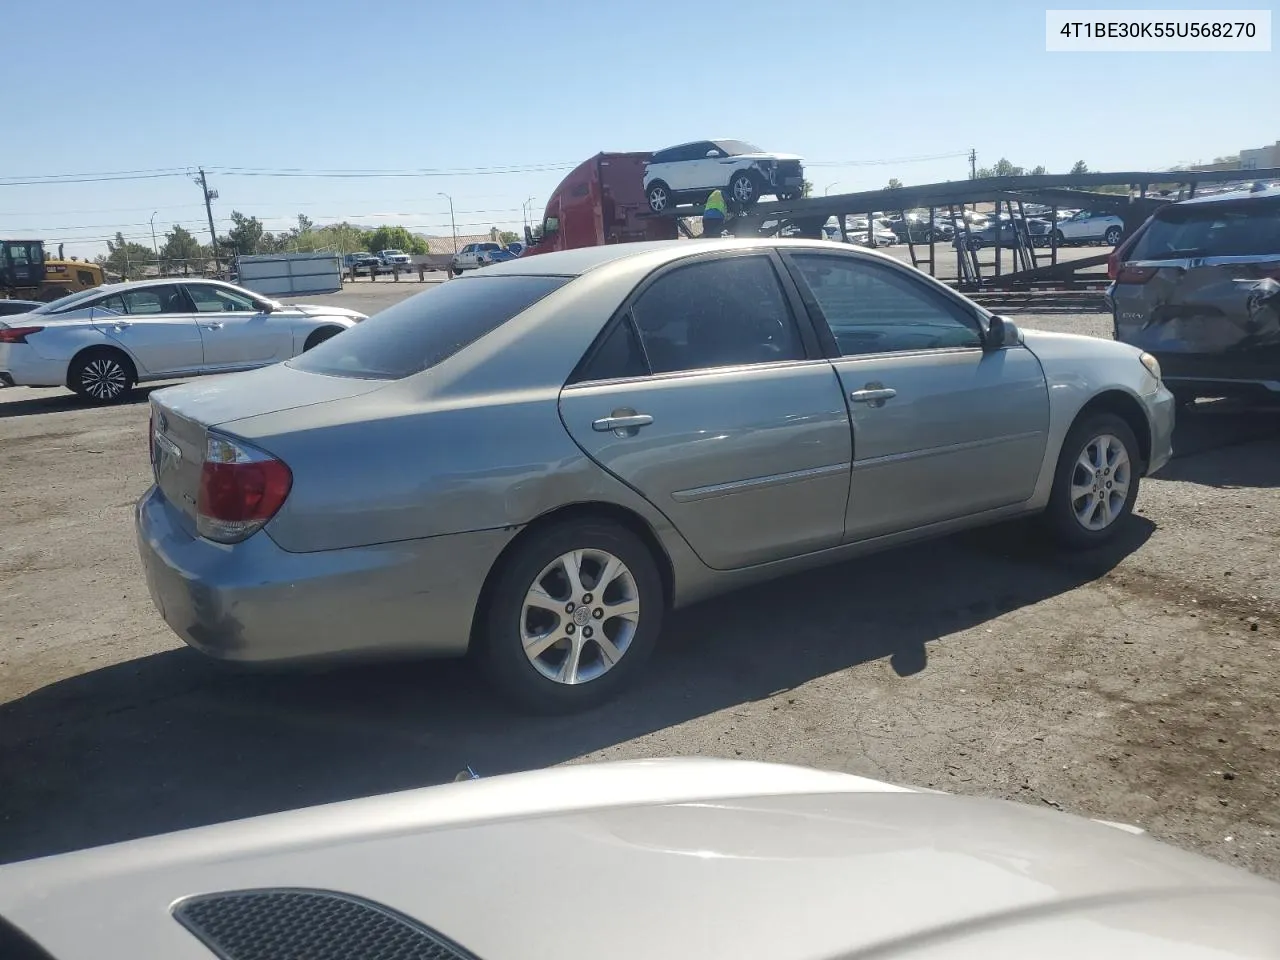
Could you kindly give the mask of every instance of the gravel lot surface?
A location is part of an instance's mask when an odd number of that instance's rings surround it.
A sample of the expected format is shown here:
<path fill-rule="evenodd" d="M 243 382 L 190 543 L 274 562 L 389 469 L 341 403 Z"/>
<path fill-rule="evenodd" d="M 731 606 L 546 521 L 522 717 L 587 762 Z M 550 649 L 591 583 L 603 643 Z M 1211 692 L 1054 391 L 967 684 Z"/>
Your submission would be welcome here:
<path fill-rule="evenodd" d="M 1207 403 L 1180 424 L 1175 462 L 1143 486 L 1137 516 L 1120 544 L 1100 555 L 1062 557 L 1043 548 L 1030 524 L 1011 525 L 867 558 L 711 602 L 674 617 L 645 681 L 628 696 L 585 717 L 516 720 L 457 662 L 252 673 L 208 661 L 182 647 L 150 605 L 133 542 L 131 505 L 148 484 L 145 401 L 87 410 L 63 390 L 0 390 L 0 824 L 0 860 L 13 860 L 237 817 L 441 782 L 469 764 L 482 775 L 586 759 L 699 754 L 801 763 L 964 793 L 1000 797 L 1143 826 L 1158 836 L 1280 879 L 1280 491 L 1280 413 Z M 329 299 L 370 312 L 422 288 L 416 281 L 360 283 Z M 1020 324 L 1107 336 L 1105 314 L 1014 315 Z"/>

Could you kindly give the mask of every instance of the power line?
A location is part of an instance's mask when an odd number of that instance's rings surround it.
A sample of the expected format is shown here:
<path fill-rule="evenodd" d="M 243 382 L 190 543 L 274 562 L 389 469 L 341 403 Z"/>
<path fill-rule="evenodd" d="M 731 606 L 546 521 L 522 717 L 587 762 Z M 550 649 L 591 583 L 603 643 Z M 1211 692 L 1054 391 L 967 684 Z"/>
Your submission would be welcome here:
<path fill-rule="evenodd" d="M 185 171 L 180 172 L 139 174 L 112 176 L 94 176 L 68 177 L 60 179 L 26 180 L 8 180 L 0 179 L 0 187 L 11 186 L 55 185 L 69 184 L 150 180 L 183 177 L 187 175 Z"/>

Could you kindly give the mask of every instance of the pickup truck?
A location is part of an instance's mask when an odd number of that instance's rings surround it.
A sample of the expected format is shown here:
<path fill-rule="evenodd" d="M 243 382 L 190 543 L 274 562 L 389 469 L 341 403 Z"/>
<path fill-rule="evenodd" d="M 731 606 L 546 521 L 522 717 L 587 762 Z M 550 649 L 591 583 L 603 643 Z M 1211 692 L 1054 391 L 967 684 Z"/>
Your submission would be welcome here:
<path fill-rule="evenodd" d="M 451 274 L 457 276 L 466 270 L 478 269 L 492 262 L 491 254 L 501 252 L 503 248 L 498 242 L 479 242 L 467 244 L 455 254 L 451 263 Z"/>
<path fill-rule="evenodd" d="M 382 250 L 378 252 L 378 258 L 383 267 L 388 269 L 397 267 L 403 270 L 410 270 L 412 263 L 410 256 L 399 249 L 392 248 Z"/>

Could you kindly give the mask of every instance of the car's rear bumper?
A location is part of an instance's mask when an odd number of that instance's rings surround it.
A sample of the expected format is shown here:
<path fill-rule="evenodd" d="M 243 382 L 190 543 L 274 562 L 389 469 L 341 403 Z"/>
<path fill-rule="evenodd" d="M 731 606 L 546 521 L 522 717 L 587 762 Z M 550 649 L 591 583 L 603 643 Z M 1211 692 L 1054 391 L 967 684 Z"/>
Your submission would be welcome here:
<path fill-rule="evenodd" d="M 30 344 L 0 344 L 0 384 L 11 386 L 64 386 L 67 378 L 67 364 L 65 360 L 50 360 L 39 355 Z"/>
<path fill-rule="evenodd" d="M 493 530 L 312 553 L 291 553 L 280 548 L 264 530 L 235 545 L 222 545 L 191 535 L 173 506 L 154 486 L 137 502 L 135 519 L 138 545 L 151 598 L 166 622 L 188 645 L 212 657 L 241 661 L 282 661 L 353 655 L 461 655 L 466 651 L 479 592 L 496 559 L 517 530 Z"/>

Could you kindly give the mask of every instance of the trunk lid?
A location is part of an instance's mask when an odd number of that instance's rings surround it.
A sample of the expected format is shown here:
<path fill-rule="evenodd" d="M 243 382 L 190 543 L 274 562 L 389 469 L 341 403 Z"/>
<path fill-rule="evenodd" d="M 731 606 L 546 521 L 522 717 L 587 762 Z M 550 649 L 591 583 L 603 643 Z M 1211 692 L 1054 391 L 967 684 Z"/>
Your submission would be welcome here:
<path fill-rule="evenodd" d="M 228 422 L 364 395 L 391 385 L 394 381 L 331 377 L 296 370 L 284 364 L 278 364 L 255 371 L 205 379 L 156 391 L 150 396 L 152 467 L 154 481 L 171 505 L 181 513 L 185 529 L 194 537 L 197 503 L 208 429 Z"/>

